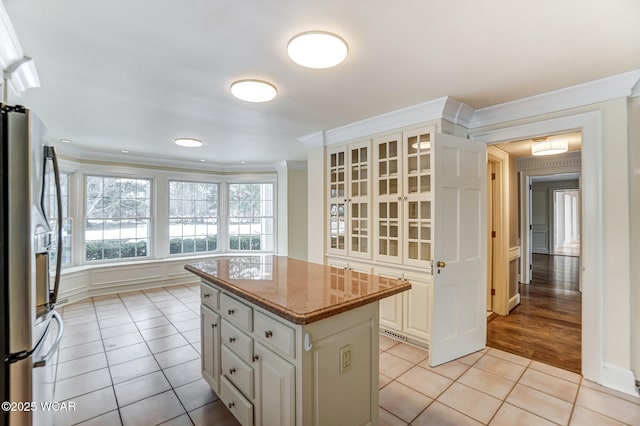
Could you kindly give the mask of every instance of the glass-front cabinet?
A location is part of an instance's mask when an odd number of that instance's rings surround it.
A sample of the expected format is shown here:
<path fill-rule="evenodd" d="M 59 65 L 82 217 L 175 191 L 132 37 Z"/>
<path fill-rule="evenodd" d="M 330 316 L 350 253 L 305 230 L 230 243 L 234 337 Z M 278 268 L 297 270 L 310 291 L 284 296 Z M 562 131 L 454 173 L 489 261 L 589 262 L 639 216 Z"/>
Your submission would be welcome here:
<path fill-rule="evenodd" d="M 375 259 L 384 262 L 409 265 L 419 267 L 428 267 L 431 259 L 431 198 L 431 141 L 434 129 L 430 127 L 381 137 L 374 140 L 375 169 L 375 230 Z"/>
<path fill-rule="evenodd" d="M 329 234 L 328 249 L 330 253 L 347 255 L 367 259 L 371 257 L 371 200 L 370 141 L 364 141 L 333 149 L 328 154 L 328 166 L 329 188 L 328 194 L 329 222 Z"/>

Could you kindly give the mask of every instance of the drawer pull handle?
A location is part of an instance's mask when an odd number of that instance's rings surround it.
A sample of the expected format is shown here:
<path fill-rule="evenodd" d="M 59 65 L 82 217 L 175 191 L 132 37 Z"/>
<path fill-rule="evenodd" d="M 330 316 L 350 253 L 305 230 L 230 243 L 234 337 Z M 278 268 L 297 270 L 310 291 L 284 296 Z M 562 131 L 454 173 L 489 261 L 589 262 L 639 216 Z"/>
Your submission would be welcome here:
<path fill-rule="evenodd" d="M 265 332 L 265 337 L 267 338 L 271 338 L 273 336 L 273 332 L 270 330 L 266 331 Z"/>
<path fill-rule="evenodd" d="M 231 368 L 229 371 L 229 374 L 232 375 L 236 372 L 236 369 L 235 368 Z"/>
<path fill-rule="evenodd" d="M 231 309 L 228 310 L 228 315 L 233 315 L 235 312 L 235 310 Z"/>
<path fill-rule="evenodd" d="M 252 357 L 253 362 L 254 362 L 258 361 L 259 357 L 259 356 L 254 354 Z"/>
<path fill-rule="evenodd" d="M 235 404 L 234 402 L 230 402 L 229 404 L 228 402 L 228 406 L 231 410 L 235 405 Z"/>
<path fill-rule="evenodd" d="M 230 337 L 229 339 L 229 343 L 234 343 L 236 339 L 235 337 Z"/>
<path fill-rule="evenodd" d="M 210 296 L 210 294 L 209 293 L 205 293 L 204 296 L 204 298 L 209 298 Z"/>

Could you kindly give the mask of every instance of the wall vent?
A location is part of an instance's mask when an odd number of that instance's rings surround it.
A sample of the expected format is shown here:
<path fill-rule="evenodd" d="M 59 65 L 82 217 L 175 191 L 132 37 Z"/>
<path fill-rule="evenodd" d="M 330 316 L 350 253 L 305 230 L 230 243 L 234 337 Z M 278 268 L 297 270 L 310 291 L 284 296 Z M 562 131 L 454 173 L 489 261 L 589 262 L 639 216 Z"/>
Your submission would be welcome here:
<path fill-rule="evenodd" d="M 68 303 L 68 298 L 62 298 L 64 299 L 60 299 L 53 305 L 56 306 L 60 306 Z"/>
<path fill-rule="evenodd" d="M 398 340 L 400 340 L 406 342 L 407 342 L 407 337 L 404 336 L 398 333 L 385 329 L 381 329 L 382 332 L 387 335 Z"/>

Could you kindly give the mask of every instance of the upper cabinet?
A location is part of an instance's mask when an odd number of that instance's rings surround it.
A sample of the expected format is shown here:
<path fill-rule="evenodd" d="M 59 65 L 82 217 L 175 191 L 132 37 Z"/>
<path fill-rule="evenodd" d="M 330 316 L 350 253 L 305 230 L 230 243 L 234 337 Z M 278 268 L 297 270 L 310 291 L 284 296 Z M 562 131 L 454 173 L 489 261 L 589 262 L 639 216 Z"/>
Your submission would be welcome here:
<path fill-rule="evenodd" d="M 332 148 L 328 153 L 328 180 L 329 184 L 328 193 L 328 241 L 327 245 L 329 253 L 352 256 L 357 258 L 370 259 L 372 242 L 371 235 L 371 169 L 370 165 L 371 157 L 371 141 L 363 141 L 345 146 Z"/>
<path fill-rule="evenodd" d="M 432 166 L 431 143 L 435 130 L 435 125 L 424 128 L 388 135 L 374 139 L 374 194 L 372 198 L 374 205 L 374 226 L 375 230 L 374 259 L 377 261 L 421 267 L 429 267 L 431 258 L 431 174 Z"/>

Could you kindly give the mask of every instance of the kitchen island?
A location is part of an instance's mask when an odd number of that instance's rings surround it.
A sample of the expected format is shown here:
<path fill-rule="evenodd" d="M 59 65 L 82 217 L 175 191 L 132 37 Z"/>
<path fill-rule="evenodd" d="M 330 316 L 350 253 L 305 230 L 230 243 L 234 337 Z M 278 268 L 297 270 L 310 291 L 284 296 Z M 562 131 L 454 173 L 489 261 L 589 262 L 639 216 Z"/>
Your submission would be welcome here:
<path fill-rule="evenodd" d="M 410 289 L 410 283 L 279 256 L 267 255 L 223 257 L 184 266 L 202 279 L 201 290 L 201 351 L 203 376 L 242 425 L 374 425 L 378 423 L 378 300 Z"/>

